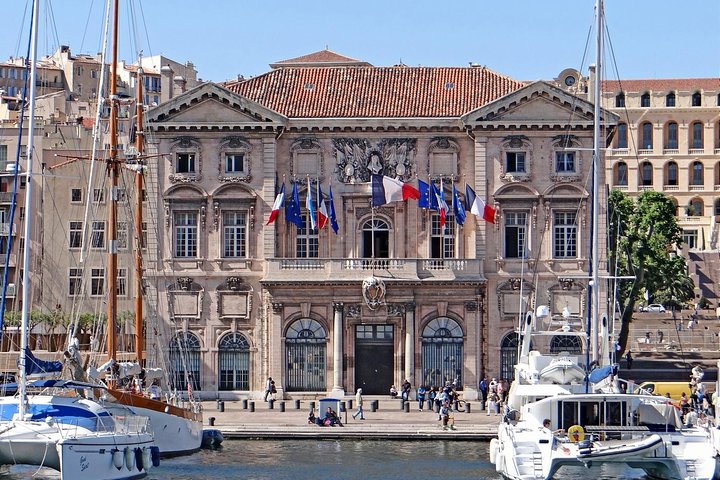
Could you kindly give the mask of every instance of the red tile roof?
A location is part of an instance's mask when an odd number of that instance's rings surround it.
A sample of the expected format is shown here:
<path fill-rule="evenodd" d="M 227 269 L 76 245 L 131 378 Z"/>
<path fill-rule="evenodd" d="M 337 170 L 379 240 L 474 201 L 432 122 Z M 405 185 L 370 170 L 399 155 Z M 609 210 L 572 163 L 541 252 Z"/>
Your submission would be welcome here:
<path fill-rule="evenodd" d="M 408 117 L 458 117 L 522 87 L 525 84 L 482 67 L 351 67 L 281 68 L 253 78 L 225 84 L 230 90 L 290 118 L 358 118 L 387 117 L 391 118 Z"/>
<path fill-rule="evenodd" d="M 280 61 L 270 64 L 271 68 L 301 67 L 322 66 L 373 66 L 366 62 L 342 55 L 326 49 L 320 51 L 294 58 Z"/>
<path fill-rule="evenodd" d="M 616 91 L 637 92 L 652 91 L 656 92 L 667 91 L 720 90 L 720 78 L 684 78 L 682 79 L 647 79 L 602 81 L 602 91 Z"/>

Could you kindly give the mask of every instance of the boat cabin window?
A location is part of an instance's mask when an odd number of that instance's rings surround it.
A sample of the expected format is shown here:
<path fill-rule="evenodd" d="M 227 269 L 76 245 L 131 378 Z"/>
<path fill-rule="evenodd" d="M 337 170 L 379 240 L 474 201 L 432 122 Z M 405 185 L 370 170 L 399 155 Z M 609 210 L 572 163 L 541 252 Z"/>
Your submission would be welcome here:
<path fill-rule="evenodd" d="M 584 427 L 591 426 L 622 426 L 626 424 L 624 419 L 627 418 L 627 406 L 624 402 L 616 401 L 566 401 L 558 403 L 558 416 L 561 420 L 561 428 L 566 429 L 573 425 L 580 425 Z"/>

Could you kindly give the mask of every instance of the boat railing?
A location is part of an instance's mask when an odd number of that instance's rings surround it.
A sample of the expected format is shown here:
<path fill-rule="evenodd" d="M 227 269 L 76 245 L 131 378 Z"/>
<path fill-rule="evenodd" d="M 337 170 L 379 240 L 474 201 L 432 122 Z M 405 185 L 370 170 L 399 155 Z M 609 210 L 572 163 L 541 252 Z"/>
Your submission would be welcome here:
<path fill-rule="evenodd" d="M 86 437 L 89 435 L 113 435 L 117 434 L 132 435 L 151 433 L 149 417 L 137 415 L 117 415 L 115 416 L 95 417 L 94 419 L 82 418 L 64 419 L 57 422 L 58 426 L 58 430 L 62 437 L 69 438 Z"/>

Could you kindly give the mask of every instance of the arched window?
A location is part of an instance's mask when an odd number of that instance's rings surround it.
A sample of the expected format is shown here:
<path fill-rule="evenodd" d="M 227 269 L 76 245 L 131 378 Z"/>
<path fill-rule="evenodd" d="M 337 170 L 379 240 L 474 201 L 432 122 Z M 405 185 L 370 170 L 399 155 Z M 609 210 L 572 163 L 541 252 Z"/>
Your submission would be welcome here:
<path fill-rule="evenodd" d="M 627 174 L 628 174 L 627 164 L 624 162 L 617 162 L 616 169 L 615 184 L 619 186 L 627 186 L 628 182 Z"/>
<path fill-rule="evenodd" d="M 666 107 L 675 107 L 676 105 L 676 97 L 674 92 L 671 92 L 666 95 Z"/>
<path fill-rule="evenodd" d="M 510 379 L 514 378 L 514 367 L 517 362 L 519 339 L 516 332 L 510 332 L 503 337 L 500 347 L 500 378 Z"/>
<path fill-rule="evenodd" d="M 645 92 L 641 97 L 641 107 L 650 107 L 650 94 L 647 92 Z"/>
<path fill-rule="evenodd" d="M 555 353 L 566 352 L 570 354 L 578 354 L 582 353 L 582 342 L 580 338 L 576 336 L 564 335 L 557 335 L 552 337 L 550 344 L 550 349 L 551 353 Z"/>
<path fill-rule="evenodd" d="M 171 383 L 171 387 L 180 391 L 187 391 L 189 382 L 193 390 L 200 390 L 200 342 L 198 337 L 194 334 L 190 332 L 180 332 L 171 339 L 169 346 L 169 353 L 170 365 L 172 370 Z"/>
<path fill-rule="evenodd" d="M 674 213 L 673 213 L 675 217 L 678 217 L 679 213 L 679 206 L 677 200 L 673 197 L 671 197 L 671 200 L 674 205 Z"/>
<path fill-rule="evenodd" d="M 691 164 L 691 185 L 700 186 L 704 184 L 704 177 L 703 173 L 704 171 L 702 162 L 696 161 Z"/>
<path fill-rule="evenodd" d="M 700 92 L 697 92 L 693 93 L 692 98 L 691 105 L 695 107 L 696 106 L 702 106 L 702 96 Z"/>
<path fill-rule="evenodd" d="M 672 186 L 678 186 L 678 166 L 676 162 L 672 161 L 667 164 L 666 170 L 666 174 L 665 185 Z"/>
<path fill-rule="evenodd" d="M 616 148 L 621 149 L 628 148 L 628 133 L 627 124 L 623 123 L 619 123 L 617 127 L 617 139 Z"/>
<path fill-rule="evenodd" d="M 666 144 L 665 149 L 678 149 L 678 124 L 675 122 L 669 122 L 666 126 Z"/>
<path fill-rule="evenodd" d="M 688 216 L 703 216 L 704 206 L 702 199 L 698 198 L 693 198 L 690 202 L 688 206 Z"/>
<path fill-rule="evenodd" d="M 218 354 L 219 390 L 250 390 L 249 382 L 250 364 L 250 347 L 246 337 L 238 333 L 235 332 L 224 335 L 220 340 L 218 346 L 219 353 Z"/>
<path fill-rule="evenodd" d="M 454 320 L 447 317 L 437 317 L 429 322 L 424 328 L 422 334 L 422 363 L 423 381 L 425 385 L 441 387 L 447 383 L 457 380 L 457 385 L 462 387 L 463 349 L 464 341 L 462 327 Z"/>
<path fill-rule="evenodd" d="M 308 318 L 303 318 L 293 322 L 289 327 L 286 333 L 285 345 L 286 349 L 287 381 L 287 391 L 326 391 L 326 351 L 327 337 L 325 329 L 315 320 Z"/>
<path fill-rule="evenodd" d="M 625 96 L 624 92 L 620 92 L 615 98 L 615 107 L 625 107 Z"/>
<path fill-rule="evenodd" d="M 362 226 L 362 254 L 363 258 L 389 258 L 390 230 L 389 225 L 382 219 L 375 218 L 366 221 Z"/>
<path fill-rule="evenodd" d="M 642 175 L 641 182 L 643 186 L 649 186 L 653 185 L 653 168 L 651 162 L 643 162 L 641 169 Z"/>
<path fill-rule="evenodd" d="M 691 143 L 693 149 L 703 149 L 703 122 L 694 122 L 691 127 L 692 136 Z"/>
<path fill-rule="evenodd" d="M 653 149 L 653 128 L 652 123 L 648 122 L 644 122 L 641 127 L 641 149 Z"/>

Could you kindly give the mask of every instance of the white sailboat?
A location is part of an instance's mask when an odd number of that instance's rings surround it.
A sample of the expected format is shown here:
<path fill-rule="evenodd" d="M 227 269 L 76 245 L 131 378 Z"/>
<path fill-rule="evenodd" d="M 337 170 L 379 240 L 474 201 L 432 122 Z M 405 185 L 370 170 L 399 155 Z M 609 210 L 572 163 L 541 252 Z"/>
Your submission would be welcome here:
<path fill-rule="evenodd" d="M 74 382 L 51 380 L 27 384 L 27 374 L 38 367 L 42 367 L 42 363 L 33 357 L 28 347 L 28 317 L 30 305 L 30 269 L 24 267 L 18 396 L 0 398 L 0 465 L 27 464 L 51 468 L 59 471 L 62 479 L 92 478 L 110 480 L 144 478 L 153 461 L 153 439 L 147 418 L 133 415 L 125 408 L 123 416 L 112 416 L 108 409 L 78 393 L 93 385 Z M 37 36 L 39 12 L 39 0 L 35 0 L 33 4 L 30 63 L 31 67 L 27 165 L 27 182 L 25 200 L 25 210 L 32 213 L 32 190 L 34 122 L 37 55 Z M 28 239 L 24 253 L 24 266 L 30 266 L 31 213 L 27 215 L 23 237 Z M 31 395 L 28 391 L 36 389 L 40 392 Z"/>
<path fill-rule="evenodd" d="M 719 478 L 717 453 L 713 444 L 713 431 L 707 426 L 683 426 L 678 409 L 663 397 L 624 393 L 616 376 L 617 365 L 610 365 L 609 332 L 607 319 L 598 320 L 599 302 L 597 291 L 599 260 L 597 240 L 600 142 L 600 81 L 598 77 L 595 86 L 593 161 L 593 214 L 591 324 L 588 332 L 582 319 L 564 315 L 553 318 L 543 306 L 526 316 L 520 332 L 522 339 L 514 380 L 509 392 L 508 404 L 511 409 L 498 428 L 498 438 L 491 441 L 490 460 L 504 477 L 516 480 L 550 479 L 559 471 L 579 466 L 583 476 L 586 468 L 596 468 L 606 465 L 618 465 L 642 470 L 651 477 L 670 480 Z M 602 73 L 603 1 L 596 1 L 597 54 L 596 72 Z M 549 337 L 571 339 L 557 344 L 584 345 L 589 353 L 554 352 L 543 347 L 549 344 Z M 590 365 L 597 365 L 591 372 Z"/>

